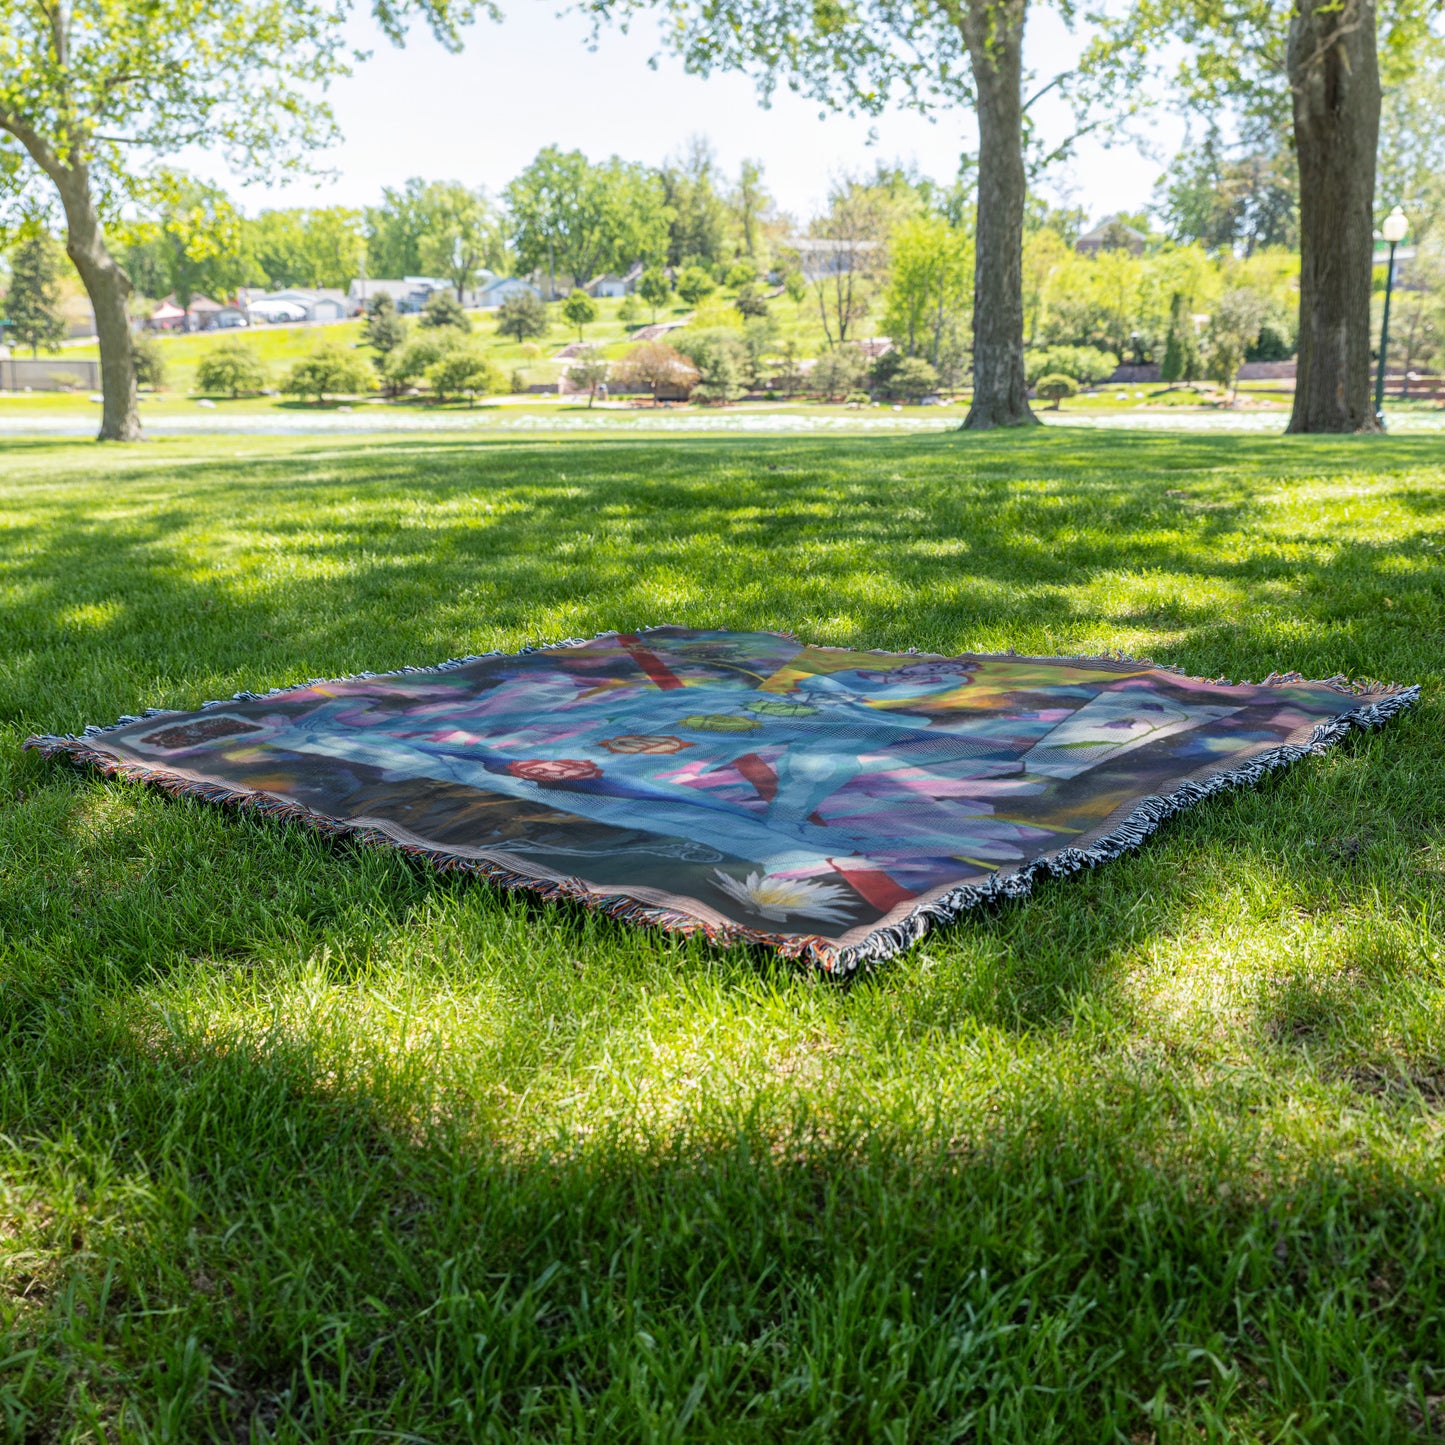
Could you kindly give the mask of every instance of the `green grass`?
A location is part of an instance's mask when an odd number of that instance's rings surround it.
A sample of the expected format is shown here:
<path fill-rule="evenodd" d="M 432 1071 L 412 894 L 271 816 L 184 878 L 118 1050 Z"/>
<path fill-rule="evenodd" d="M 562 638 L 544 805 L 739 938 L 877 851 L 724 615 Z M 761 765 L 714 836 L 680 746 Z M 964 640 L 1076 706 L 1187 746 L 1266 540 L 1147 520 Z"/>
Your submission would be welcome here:
<path fill-rule="evenodd" d="M 1425 1440 L 1445 1429 L 1445 768 L 1445 469 L 1438 441 L 1091 435 L 1056 431 L 1020 437 L 729 441 L 164 441 L 126 450 L 41 442 L 4 444 L 0 479 L 0 1436 L 15 1441 L 1359 1441 Z M 967 919 L 851 987 L 436 874 L 404 858 L 87 775 L 19 751 L 24 736 L 251 689 L 661 621 L 783 629 L 831 644 L 1074 653 L 1116 646 L 1210 675 L 1363 673 L 1426 685 L 1420 705 L 1393 724 L 1171 823 L 1136 854 Z"/>

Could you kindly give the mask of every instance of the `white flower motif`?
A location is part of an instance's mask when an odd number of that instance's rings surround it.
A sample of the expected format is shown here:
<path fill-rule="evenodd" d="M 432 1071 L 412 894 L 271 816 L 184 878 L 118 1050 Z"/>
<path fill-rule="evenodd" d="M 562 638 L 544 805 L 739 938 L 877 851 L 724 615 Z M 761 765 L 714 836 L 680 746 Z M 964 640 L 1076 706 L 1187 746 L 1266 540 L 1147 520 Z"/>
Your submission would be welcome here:
<path fill-rule="evenodd" d="M 731 896 L 771 920 L 783 922 L 792 914 L 827 922 L 843 922 L 847 920 L 851 899 L 850 892 L 839 885 L 751 872 L 743 882 L 718 868 L 713 872 L 720 886 Z"/>

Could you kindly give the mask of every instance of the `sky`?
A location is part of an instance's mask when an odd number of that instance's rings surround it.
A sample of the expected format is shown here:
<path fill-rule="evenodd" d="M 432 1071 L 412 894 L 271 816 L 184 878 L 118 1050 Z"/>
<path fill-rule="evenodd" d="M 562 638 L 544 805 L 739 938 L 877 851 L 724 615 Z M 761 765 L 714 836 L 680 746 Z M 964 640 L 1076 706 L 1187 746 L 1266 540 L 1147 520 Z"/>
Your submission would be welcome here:
<path fill-rule="evenodd" d="M 581 150 L 595 161 L 613 155 L 658 166 L 695 134 L 709 138 L 727 175 L 746 157 L 763 161 L 768 188 L 781 208 L 804 220 L 823 207 L 831 178 L 900 160 L 941 181 L 953 177 L 961 153 L 975 145 L 976 129 L 967 110 L 939 114 L 935 120 L 899 111 L 874 120 L 820 113 L 818 105 L 780 91 L 765 109 L 751 80 L 741 75 L 688 76 L 678 60 L 663 54 L 654 70 L 648 63 L 658 48 L 654 22 L 644 21 L 629 35 L 606 31 L 595 51 L 588 48 L 588 22 L 576 15 L 556 15 L 556 0 L 505 0 L 502 22 L 480 21 L 467 31 L 464 52 L 451 56 L 421 29 L 398 51 L 366 22 L 358 22 L 354 40 L 373 54 L 330 93 L 343 141 L 321 159 L 334 176 L 272 188 L 248 186 L 237 197 L 248 214 L 269 206 L 365 205 L 377 203 L 382 189 L 414 176 L 482 185 L 495 195 L 546 144 Z M 1147 157 L 1130 145 L 1108 149 L 1088 144 L 1052 177 L 1054 197 L 1085 208 L 1092 219 L 1147 205 L 1160 169 L 1182 138 L 1182 126 L 1165 115 L 1152 127 L 1157 154 Z M 1042 79 L 1069 65 L 1078 46 L 1055 14 L 1037 6 L 1029 22 L 1027 62 Z M 1051 142 L 1068 135 L 1069 113 L 1046 97 L 1039 107 L 1041 129 Z M 191 169 L 219 180 L 229 180 L 198 159 Z"/>

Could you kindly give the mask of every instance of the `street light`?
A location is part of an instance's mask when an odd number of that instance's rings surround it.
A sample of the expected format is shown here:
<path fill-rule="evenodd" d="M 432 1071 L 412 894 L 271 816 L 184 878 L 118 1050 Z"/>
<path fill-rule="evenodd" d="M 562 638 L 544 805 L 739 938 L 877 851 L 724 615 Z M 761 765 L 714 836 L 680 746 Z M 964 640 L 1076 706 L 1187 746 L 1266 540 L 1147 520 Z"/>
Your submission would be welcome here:
<path fill-rule="evenodd" d="M 1408 230 L 1408 219 L 1400 206 L 1396 206 L 1383 223 L 1381 234 L 1390 245 L 1380 347 L 1377 370 L 1375 402 L 1375 416 L 1378 424 L 1383 431 L 1385 424 L 1383 410 L 1390 308 L 1395 270 L 1395 259 L 1397 246 L 1404 238 Z"/>

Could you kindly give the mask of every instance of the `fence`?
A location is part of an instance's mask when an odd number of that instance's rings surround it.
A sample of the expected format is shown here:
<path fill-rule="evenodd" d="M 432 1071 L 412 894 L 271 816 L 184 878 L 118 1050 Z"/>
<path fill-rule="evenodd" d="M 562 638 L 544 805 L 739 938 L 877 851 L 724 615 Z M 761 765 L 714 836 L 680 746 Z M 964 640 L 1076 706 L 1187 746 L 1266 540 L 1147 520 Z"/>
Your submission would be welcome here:
<path fill-rule="evenodd" d="M 0 358 L 0 391 L 41 391 L 98 390 L 101 382 L 99 361 L 55 358 Z"/>

